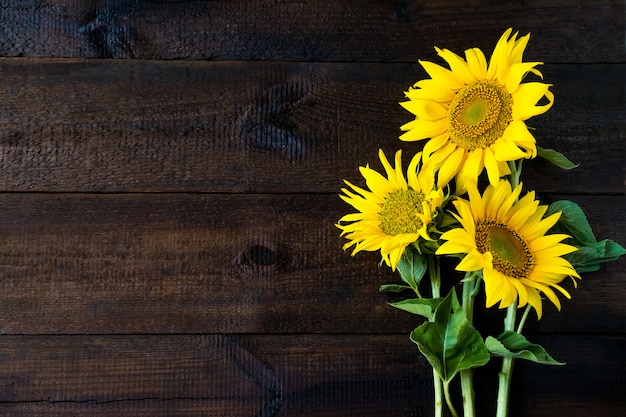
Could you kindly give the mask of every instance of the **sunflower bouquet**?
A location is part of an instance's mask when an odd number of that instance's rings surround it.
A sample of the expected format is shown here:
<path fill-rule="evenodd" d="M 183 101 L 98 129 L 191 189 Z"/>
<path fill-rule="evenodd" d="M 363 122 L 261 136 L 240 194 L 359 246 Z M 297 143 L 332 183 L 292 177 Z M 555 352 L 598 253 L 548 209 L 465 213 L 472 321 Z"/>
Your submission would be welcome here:
<path fill-rule="evenodd" d="M 399 103 L 415 117 L 401 127 L 403 141 L 426 141 L 421 151 L 412 156 L 405 172 L 401 151 L 397 151 L 391 164 L 381 149 L 378 155 L 385 173 L 379 172 L 367 165 L 359 169 L 366 183 L 364 188 L 347 181 L 340 197 L 357 211 L 340 218 L 337 226 L 347 241 L 343 249 L 352 248 L 352 256 L 361 251 L 379 251 L 383 263 L 399 274 L 400 282 L 380 286 L 380 291 L 398 294 L 401 298 L 389 305 L 424 318 L 422 323 L 409 336 L 433 368 L 435 417 L 443 416 L 444 402 L 454 417 L 461 415 L 450 393 L 450 385 L 458 376 L 461 387 L 463 416 L 475 417 L 473 371 L 497 356 L 502 363 L 498 378 L 496 417 L 507 417 L 512 370 L 515 358 L 546 364 L 560 364 L 542 347 L 527 340 L 522 332 L 530 311 L 534 309 L 538 320 L 542 315 L 542 305 L 545 298 L 560 310 L 560 295 L 570 299 L 570 294 L 560 283 L 569 276 L 576 285 L 582 273 L 598 270 L 601 263 L 611 261 L 626 253 L 625 249 L 609 239 L 597 241 L 580 207 L 567 199 L 547 205 L 541 204 L 534 191 L 524 191 L 521 179 L 523 160 L 539 156 L 565 170 L 576 167 L 560 152 L 538 146 L 525 121 L 549 110 L 554 101 L 551 85 L 541 82 L 540 62 L 523 62 L 522 56 L 531 35 L 520 36 L 509 28 L 499 39 L 489 60 L 478 47 L 466 50 L 464 58 L 446 49 L 435 48 L 437 53 L 448 65 L 449 69 L 432 62 L 419 61 L 430 78 L 420 80 L 405 92 L 407 101 Z M 507 312 L 501 333 L 484 337 L 474 326 L 475 298 L 483 289 L 486 309 L 496 305 Z M 445 257 L 453 263 L 461 276 L 446 294 L 442 282 L 442 261 Z M 536 76 L 538 81 L 523 82 L 529 74 Z"/>

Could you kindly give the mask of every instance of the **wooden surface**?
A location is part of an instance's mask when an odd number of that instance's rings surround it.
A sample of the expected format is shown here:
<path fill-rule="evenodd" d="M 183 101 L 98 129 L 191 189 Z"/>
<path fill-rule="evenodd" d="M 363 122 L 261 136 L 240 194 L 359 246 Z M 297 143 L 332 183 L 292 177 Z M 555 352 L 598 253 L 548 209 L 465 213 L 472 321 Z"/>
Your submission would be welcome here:
<path fill-rule="evenodd" d="M 376 149 L 416 151 L 418 145 L 399 143 L 399 128 L 410 116 L 398 104 L 406 88 L 425 76 L 416 59 L 437 60 L 433 45 L 456 50 L 477 46 L 488 52 L 506 27 L 533 34 L 524 58 L 543 62 L 545 81 L 554 85 L 555 105 L 548 113 L 530 120 L 542 147 L 559 149 L 581 167 L 566 173 L 538 160 L 525 164 L 525 183 L 547 201 L 569 198 L 582 205 L 597 235 L 626 244 L 626 67 L 623 1 L 427 1 L 299 2 L 244 0 L 222 1 L 7 0 L 0 7 L 0 227 L 0 416 L 432 416 L 431 371 L 407 335 L 420 322 L 389 307 L 377 286 L 397 279 L 387 269 L 378 269 L 374 253 L 350 258 L 333 223 L 350 208 L 337 197 L 343 178 L 358 182 L 358 166 L 376 162 Z M 541 322 L 528 321 L 528 334 L 567 366 L 552 367 L 516 362 L 511 417 L 626 417 L 626 261 L 622 259 L 586 276 L 559 313 L 548 305 Z M 476 372 L 480 415 L 492 415 L 497 362 Z"/>

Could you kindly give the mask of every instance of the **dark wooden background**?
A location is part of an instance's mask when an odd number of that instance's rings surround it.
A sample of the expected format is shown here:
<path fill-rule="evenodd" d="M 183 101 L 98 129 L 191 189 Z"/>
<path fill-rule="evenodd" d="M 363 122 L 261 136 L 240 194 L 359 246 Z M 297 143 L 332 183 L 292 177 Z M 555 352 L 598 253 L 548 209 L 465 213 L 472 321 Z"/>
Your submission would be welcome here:
<path fill-rule="evenodd" d="M 0 373 L 0 416 L 432 416 L 431 370 L 407 336 L 419 321 L 387 306 L 378 286 L 396 279 L 387 269 L 378 269 L 375 253 L 350 258 L 333 223 L 350 208 L 337 197 L 344 178 L 359 182 L 357 166 L 376 162 L 376 149 L 416 151 L 419 145 L 399 143 L 399 126 L 411 118 L 398 104 L 409 85 L 426 76 L 416 59 L 437 60 L 433 45 L 461 52 L 476 45 L 488 53 L 507 26 L 532 35 L 525 59 L 546 62 L 542 69 L 557 98 L 552 111 L 530 120 L 541 146 L 560 150 L 581 167 L 568 173 L 537 160 L 525 164 L 525 183 L 547 201 L 568 197 L 582 205 L 597 235 L 626 244 L 625 6 L 623 0 L 540 0 L 347 1 L 5 0 L 0 2 Z M 511 417 L 577 417 L 626 416 L 626 261 L 622 259 L 586 276 L 561 310 L 547 305 L 542 322 L 529 321 L 528 336 L 568 365 L 552 367 L 516 362 Z M 476 373 L 480 415 L 492 415 L 497 360 Z"/>

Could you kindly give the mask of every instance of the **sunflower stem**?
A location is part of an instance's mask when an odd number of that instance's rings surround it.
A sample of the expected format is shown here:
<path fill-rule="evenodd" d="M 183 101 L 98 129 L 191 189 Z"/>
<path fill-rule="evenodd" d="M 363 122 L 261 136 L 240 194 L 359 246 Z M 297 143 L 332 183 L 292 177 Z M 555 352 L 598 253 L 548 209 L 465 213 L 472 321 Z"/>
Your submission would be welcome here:
<path fill-rule="evenodd" d="M 475 417 L 475 408 L 474 399 L 475 395 L 473 387 L 473 370 L 469 369 L 460 372 L 461 385 L 463 401 L 463 407 L 464 417 Z M 465 312 L 467 319 L 470 323 L 473 323 L 474 297 L 476 294 L 476 288 L 478 285 L 478 280 L 472 276 L 474 272 L 466 272 L 465 278 L 463 281 L 462 306 Z"/>
<path fill-rule="evenodd" d="M 520 179 L 522 171 L 522 167 L 523 159 L 520 159 L 516 161 L 509 161 L 508 164 L 511 171 L 510 178 L 510 182 L 513 189 L 517 187 L 520 183 Z"/>
<path fill-rule="evenodd" d="M 439 258 L 433 255 L 427 255 L 428 268 L 431 286 L 432 298 L 440 298 L 440 293 L 441 280 L 440 273 L 440 262 Z M 443 417 L 443 402 L 442 381 L 437 371 L 433 368 L 434 405 L 435 409 L 435 417 Z"/>
<path fill-rule="evenodd" d="M 452 402 L 449 390 L 449 385 L 450 381 L 448 381 L 443 384 L 444 389 L 444 393 L 447 405 L 453 417 L 459 417 L 458 413 L 455 408 Z"/>
<path fill-rule="evenodd" d="M 528 304 L 519 323 L 517 328 L 516 333 L 521 334 L 525 323 L 531 309 L 531 305 L 529 304 Z"/>
<path fill-rule="evenodd" d="M 508 408 L 510 388 L 513 368 L 513 358 L 504 356 L 501 370 L 499 374 L 499 385 L 497 401 L 496 417 L 507 417 L 508 413 Z M 517 307 L 517 301 L 508 307 L 506 316 L 504 322 L 504 331 L 514 331 L 515 327 Z"/>

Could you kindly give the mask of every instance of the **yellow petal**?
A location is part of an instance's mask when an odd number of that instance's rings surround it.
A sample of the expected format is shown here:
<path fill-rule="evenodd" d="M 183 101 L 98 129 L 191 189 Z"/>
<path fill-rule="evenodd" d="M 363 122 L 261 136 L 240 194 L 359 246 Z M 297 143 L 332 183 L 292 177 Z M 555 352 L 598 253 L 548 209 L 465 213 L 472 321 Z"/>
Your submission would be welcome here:
<path fill-rule="evenodd" d="M 439 171 L 438 178 L 438 187 L 440 188 L 445 186 L 459 171 L 462 166 L 462 162 L 467 153 L 464 148 L 458 148 L 445 159 Z"/>
<path fill-rule="evenodd" d="M 511 191 L 509 187 L 505 187 L 505 196 L 498 205 L 499 206 L 497 210 L 496 217 L 498 219 L 512 227 L 517 229 L 518 227 L 523 225 L 523 223 L 517 222 L 512 218 L 515 213 L 513 210 L 519 210 L 518 206 L 519 206 L 521 200 L 517 201 L 522 189 L 521 184 Z M 526 204 L 521 206 L 524 207 L 528 205 Z M 495 201 L 493 204 L 496 205 Z"/>
<path fill-rule="evenodd" d="M 448 88 L 452 90 L 460 89 L 464 84 L 453 72 L 445 68 L 431 62 L 427 61 L 419 61 L 425 70 L 431 77 L 431 79 L 442 87 Z"/>
<path fill-rule="evenodd" d="M 506 82 L 505 87 L 511 94 L 515 93 L 524 77 L 529 72 L 537 65 L 542 64 L 539 62 L 527 62 L 521 63 L 519 63 L 511 66 Z"/>
<path fill-rule="evenodd" d="M 537 238 L 530 242 L 529 243 L 529 249 L 533 252 L 537 252 L 545 250 L 555 246 L 563 240 L 569 237 L 568 235 L 564 234 L 549 234 Z"/>
<path fill-rule="evenodd" d="M 388 179 L 381 174 L 374 170 L 368 167 L 361 167 L 360 171 L 363 177 L 365 178 L 367 187 L 375 194 L 379 196 L 385 196 L 393 192 L 396 188 L 390 183 Z"/>
<path fill-rule="evenodd" d="M 513 96 L 512 116 L 514 120 L 525 120 L 531 117 L 544 113 L 552 107 L 554 100 L 554 95 L 549 90 L 550 85 L 538 82 L 527 83 L 521 84 Z M 548 103 L 543 105 L 536 105 L 544 96 L 548 101 Z"/>
<path fill-rule="evenodd" d="M 535 255 L 538 259 L 547 258 L 545 259 L 550 259 L 574 252 L 579 249 L 573 246 L 564 244 L 558 244 L 551 247 L 543 249 L 537 251 L 533 251 Z M 546 236 L 552 236 L 551 234 Z M 536 242 L 537 240 L 533 241 Z"/>
<path fill-rule="evenodd" d="M 418 118 L 428 120 L 438 120 L 446 117 L 448 113 L 448 109 L 436 102 L 431 100 L 413 100 L 406 102 L 401 102 L 400 105 L 413 114 Z"/>
<path fill-rule="evenodd" d="M 488 186 L 483 195 L 483 200 L 486 201 L 486 217 L 490 219 L 497 219 L 502 221 L 502 218 L 498 214 L 507 198 L 512 192 L 510 182 L 503 180 L 498 182 L 496 186 Z"/>
<path fill-rule="evenodd" d="M 522 158 L 533 158 L 537 156 L 536 142 L 534 136 L 529 131 L 525 123 L 519 120 L 515 120 L 509 124 L 505 130 L 501 139 L 510 147 L 514 146 L 523 156 L 507 160 L 514 160 Z M 497 158 L 503 161 L 505 156 L 514 156 L 512 155 L 501 154 L 503 159 Z M 518 147 L 521 147 L 524 151 L 520 151 Z"/>
<path fill-rule="evenodd" d="M 511 135 L 504 135 L 494 143 L 490 148 L 493 150 L 496 160 L 501 161 L 513 161 L 527 157 L 526 156 L 526 152 L 522 151 L 515 143 L 512 139 Z"/>
<path fill-rule="evenodd" d="M 528 301 L 528 302 L 531 306 L 535 308 L 536 312 L 537 312 L 538 320 L 541 319 L 542 315 L 542 303 L 541 298 L 538 291 L 534 289 L 527 291 Z"/>
<path fill-rule="evenodd" d="M 404 141 L 415 141 L 435 137 L 445 132 L 447 128 L 447 122 L 445 119 L 434 121 L 417 119 L 402 126 L 400 130 L 407 130 L 409 131 L 400 136 L 400 139 Z"/>
<path fill-rule="evenodd" d="M 472 184 L 472 186 L 469 186 L 467 190 L 468 193 L 471 210 L 475 219 L 477 220 L 484 219 L 486 214 L 485 211 L 485 205 L 481 197 L 477 188 L 476 184 Z"/>
<path fill-rule="evenodd" d="M 462 82 L 466 84 L 470 84 L 476 80 L 476 78 L 471 71 L 469 65 L 460 57 L 451 51 L 447 49 L 443 49 L 435 48 L 439 56 L 448 62 L 451 70 Z"/>
<path fill-rule="evenodd" d="M 417 82 L 414 87 L 405 92 L 405 97 L 412 100 L 430 100 L 442 103 L 443 104 L 451 102 L 454 97 L 455 92 L 448 87 L 442 86 L 431 79 L 424 79 Z"/>
<path fill-rule="evenodd" d="M 487 71 L 487 62 L 485 57 L 483 53 L 480 49 L 476 48 L 468 49 L 465 52 L 466 59 L 470 70 L 476 79 L 485 79 Z"/>
<path fill-rule="evenodd" d="M 520 234 L 524 234 L 525 229 L 525 225 L 528 220 L 537 209 L 539 202 L 535 198 L 534 192 L 530 192 L 517 202 L 508 215 L 509 219 L 508 224 L 516 229 Z M 521 187 L 517 187 L 520 191 L 521 191 Z"/>
<path fill-rule="evenodd" d="M 454 216 L 460 221 L 461 225 L 468 235 L 472 242 L 474 242 L 475 236 L 475 227 L 476 225 L 475 214 L 471 212 L 470 203 L 465 200 L 461 199 L 456 199 L 453 203 L 459 214 L 458 216 Z"/>
<path fill-rule="evenodd" d="M 484 162 L 490 184 L 495 185 L 497 184 L 500 178 L 500 170 L 499 172 L 497 161 L 493 152 L 490 148 L 486 148 L 484 154 Z"/>
<path fill-rule="evenodd" d="M 424 160 L 427 161 L 435 151 L 437 151 L 445 145 L 449 144 L 449 135 L 447 132 L 445 133 L 434 137 L 425 144 L 423 150 Z M 452 145 L 451 150 L 455 149 L 455 145 Z"/>
<path fill-rule="evenodd" d="M 483 159 L 484 151 L 481 147 L 470 152 L 465 162 L 463 167 L 462 174 L 466 177 L 476 182 L 478 178 L 484 167 Z"/>
<path fill-rule="evenodd" d="M 509 58 L 509 64 L 512 65 L 522 62 L 523 54 L 524 51 L 530 38 L 530 34 L 527 34 L 516 40 L 513 41 L 514 45 L 511 50 Z M 513 37 L 514 40 L 517 35 L 517 32 Z"/>
<path fill-rule="evenodd" d="M 541 220 L 525 233 L 525 238 L 529 241 L 536 239 L 541 236 L 545 235 L 546 233 L 558 220 L 560 218 L 561 212 L 557 212 Z"/>
<path fill-rule="evenodd" d="M 485 262 L 484 255 L 479 252 L 475 249 L 474 249 L 464 257 L 461 261 L 456 267 L 455 269 L 461 271 L 476 271 L 484 268 Z"/>
<path fill-rule="evenodd" d="M 506 80 L 506 76 L 508 75 L 508 71 L 510 51 L 510 45 L 508 41 L 509 36 L 512 31 L 510 28 L 506 30 L 497 43 L 491 56 L 487 73 L 487 79 L 494 80 L 498 80 L 502 85 Z"/>

